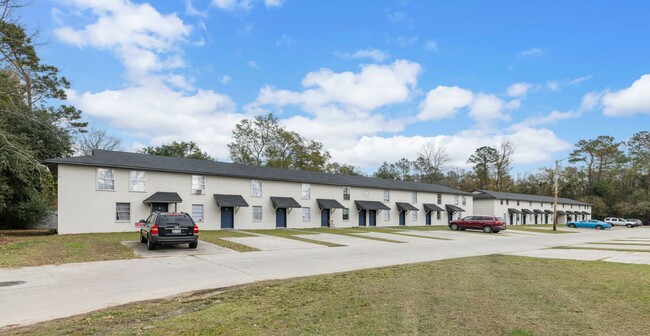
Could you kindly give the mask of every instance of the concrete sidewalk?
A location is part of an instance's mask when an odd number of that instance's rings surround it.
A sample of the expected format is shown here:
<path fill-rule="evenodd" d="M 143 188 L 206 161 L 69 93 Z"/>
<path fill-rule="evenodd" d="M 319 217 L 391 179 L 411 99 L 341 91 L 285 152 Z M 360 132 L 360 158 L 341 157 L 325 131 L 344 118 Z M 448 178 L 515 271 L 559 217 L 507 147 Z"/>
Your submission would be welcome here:
<path fill-rule="evenodd" d="M 650 239 L 650 230 L 613 230 L 561 235 L 518 235 L 511 237 L 460 232 L 453 232 L 454 240 L 428 240 L 416 243 L 392 243 L 372 242 L 348 247 L 295 249 L 226 254 L 216 254 L 82 263 L 0 270 L 0 282 L 11 281 L 25 281 L 19 285 L 0 287 L 0 327 L 23 325 L 64 317 L 136 301 L 161 298 L 185 292 L 226 287 L 269 279 L 280 279 L 403 264 L 482 255 L 533 251 L 556 246 L 564 246 L 616 239 Z M 636 254 L 633 262 L 641 262 L 645 259 Z M 309 235 L 313 239 L 318 235 Z"/>

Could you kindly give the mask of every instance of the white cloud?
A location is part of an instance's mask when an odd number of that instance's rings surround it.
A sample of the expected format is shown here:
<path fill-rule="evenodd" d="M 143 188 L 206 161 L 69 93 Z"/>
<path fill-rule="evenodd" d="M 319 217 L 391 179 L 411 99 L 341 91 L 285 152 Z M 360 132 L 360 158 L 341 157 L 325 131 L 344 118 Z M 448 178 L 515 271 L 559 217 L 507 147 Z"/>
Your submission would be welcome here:
<path fill-rule="evenodd" d="M 358 50 L 356 52 L 352 53 L 347 52 L 343 53 L 334 53 L 337 57 L 348 60 L 361 59 L 368 58 L 380 63 L 384 61 L 389 58 L 388 53 L 382 51 L 377 49 L 372 49 L 368 49 Z"/>
<path fill-rule="evenodd" d="M 569 85 L 578 85 L 583 82 L 589 80 L 593 78 L 593 75 L 586 75 L 588 76 L 577 77 L 579 78 L 570 79 L 568 82 Z"/>
<path fill-rule="evenodd" d="M 226 85 L 230 83 L 232 78 L 231 77 L 227 75 L 223 75 L 219 81 L 223 84 Z"/>
<path fill-rule="evenodd" d="M 474 95 L 471 91 L 457 87 L 438 86 L 434 89 L 429 91 L 425 100 L 420 105 L 420 112 L 418 115 L 418 119 L 423 120 L 436 120 L 454 117 L 457 111 L 462 108 L 469 106 L 474 101 Z"/>
<path fill-rule="evenodd" d="M 638 80 L 634 81 L 630 87 L 617 91 L 604 93 L 602 97 L 603 109 L 603 114 L 607 116 L 628 116 L 638 114 L 650 114 L 650 74 L 646 74 L 641 76 Z"/>
<path fill-rule="evenodd" d="M 239 10 L 248 11 L 252 9 L 253 5 L 251 0 L 212 0 L 212 5 L 217 7 L 223 10 L 230 11 L 235 11 Z"/>
<path fill-rule="evenodd" d="M 254 69 L 259 70 L 262 68 L 255 62 L 256 61 L 251 60 L 246 64 L 250 65 L 248 66 Z"/>
<path fill-rule="evenodd" d="M 208 17 L 207 12 L 198 10 L 198 9 L 194 7 L 193 2 L 193 0 L 185 0 L 185 6 L 186 14 L 190 16 L 202 17 L 203 18 Z"/>
<path fill-rule="evenodd" d="M 519 55 L 519 56 L 526 57 L 540 57 L 545 55 L 545 51 L 543 49 L 539 48 L 531 48 L 520 52 Z"/>
<path fill-rule="evenodd" d="M 436 41 L 434 40 L 427 40 L 424 45 L 424 47 L 426 50 L 433 51 L 438 51 L 438 46 Z"/>
<path fill-rule="evenodd" d="M 559 91 L 560 89 L 560 84 L 559 82 L 554 80 L 555 81 L 548 81 L 546 84 L 548 90 L 551 91 Z"/>
<path fill-rule="evenodd" d="M 392 41 L 397 44 L 400 48 L 403 48 L 411 46 L 417 42 L 419 37 L 415 36 L 410 37 L 404 36 L 399 36 Z"/>
<path fill-rule="evenodd" d="M 597 105 L 601 103 L 601 101 L 603 93 L 601 92 L 593 92 L 585 95 L 582 100 L 580 107 L 581 112 L 582 111 L 590 111 L 594 109 Z"/>
<path fill-rule="evenodd" d="M 507 102 L 491 94 L 478 93 L 470 109 L 469 116 L 479 123 L 484 125 L 496 121 L 510 121 L 510 116 L 504 111 L 517 109 L 521 106 L 519 100 L 514 100 Z"/>
<path fill-rule="evenodd" d="M 245 24 L 245 25 L 237 29 L 237 35 L 242 37 L 247 36 L 251 34 L 254 28 L 254 24 Z"/>
<path fill-rule="evenodd" d="M 296 43 L 296 41 L 295 40 L 290 38 L 288 35 L 284 34 L 276 41 L 276 46 L 290 46 Z"/>
<path fill-rule="evenodd" d="M 541 116 L 537 116 L 531 117 L 526 119 L 520 123 L 511 126 L 512 129 L 521 129 L 521 128 L 537 126 L 548 124 L 553 124 L 558 121 L 570 119 L 578 117 L 582 115 L 581 111 L 553 111 L 547 115 Z"/>
<path fill-rule="evenodd" d="M 515 83 L 508 87 L 507 91 L 507 95 L 511 97 L 525 97 L 527 93 L 533 86 L 532 84 L 523 82 L 521 83 Z"/>
<path fill-rule="evenodd" d="M 282 7 L 284 2 L 284 0 L 264 0 L 264 3 L 266 7 Z"/>
<path fill-rule="evenodd" d="M 388 13 L 387 18 L 390 22 L 395 23 L 399 23 L 405 21 L 408 17 L 406 13 L 397 11 L 399 12 L 392 12 Z"/>

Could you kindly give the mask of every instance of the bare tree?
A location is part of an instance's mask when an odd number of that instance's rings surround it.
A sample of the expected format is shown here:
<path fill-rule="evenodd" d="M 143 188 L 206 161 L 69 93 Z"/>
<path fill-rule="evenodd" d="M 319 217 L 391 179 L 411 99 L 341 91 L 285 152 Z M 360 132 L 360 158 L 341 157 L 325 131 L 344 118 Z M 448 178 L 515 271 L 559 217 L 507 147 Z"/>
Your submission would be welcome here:
<path fill-rule="evenodd" d="M 450 160 L 445 147 L 441 146 L 439 147 L 432 143 L 427 143 L 420 148 L 417 159 L 414 162 L 414 166 L 420 182 L 431 183 L 440 182 L 444 177 L 443 171 L 446 170 L 446 165 Z"/>
<path fill-rule="evenodd" d="M 75 145 L 75 155 L 81 156 L 92 155 L 92 149 L 118 150 L 123 150 L 121 139 L 108 134 L 104 130 L 96 129 L 90 129 L 88 132 L 79 134 Z"/>
<path fill-rule="evenodd" d="M 499 146 L 496 159 L 494 163 L 496 176 L 495 181 L 495 186 L 497 191 L 508 191 L 508 184 L 512 183 L 512 179 L 509 175 L 511 168 L 512 160 L 512 156 L 515 151 L 515 146 L 509 139 L 505 139 Z"/>

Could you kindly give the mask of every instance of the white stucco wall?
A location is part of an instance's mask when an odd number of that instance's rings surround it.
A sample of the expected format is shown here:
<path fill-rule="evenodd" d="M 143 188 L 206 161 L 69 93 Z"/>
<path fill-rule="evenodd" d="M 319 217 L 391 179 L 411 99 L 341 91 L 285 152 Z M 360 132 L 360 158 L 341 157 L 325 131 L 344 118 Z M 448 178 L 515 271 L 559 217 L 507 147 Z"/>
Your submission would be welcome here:
<path fill-rule="evenodd" d="M 535 210 L 548 210 L 553 211 L 553 202 L 534 202 L 519 200 L 511 200 L 480 199 L 474 201 L 474 212 L 477 214 L 488 214 L 503 217 L 508 225 L 512 225 L 508 209 L 511 208 L 521 211 L 522 209 Z M 591 212 L 590 206 L 580 205 L 574 205 L 562 203 L 558 203 L 557 210 L 584 211 Z M 527 224 L 535 224 L 535 214 L 527 214 L 513 214 L 514 225 L 523 224 L 525 215 Z M 558 224 L 566 224 L 568 216 L 575 220 L 575 215 L 562 215 L 558 215 Z M 537 224 L 546 224 L 545 214 L 537 214 Z M 553 224 L 553 214 L 548 214 L 548 224 Z M 590 216 L 585 215 L 585 219 L 589 219 Z M 581 214 L 579 219 L 583 218 Z"/>
<path fill-rule="evenodd" d="M 336 227 L 352 227 L 359 224 L 358 212 L 353 201 L 358 200 L 377 201 L 384 202 L 384 189 L 351 187 L 350 200 L 343 200 L 343 187 L 310 183 L 311 195 L 309 199 L 302 199 L 302 183 L 262 180 L 262 197 L 251 197 L 251 179 L 214 176 L 205 176 L 205 195 L 195 195 L 191 194 L 192 182 L 192 174 L 147 171 L 145 192 L 129 192 L 129 169 L 113 169 L 115 180 L 115 190 L 96 190 L 97 168 L 112 168 L 59 164 L 58 169 L 58 233 L 63 234 L 73 233 L 138 231 L 134 224 L 140 219 L 146 219 L 150 213 L 150 207 L 141 202 L 156 192 L 177 192 L 183 201 L 177 205 L 177 211 L 192 213 L 192 204 L 202 204 L 204 210 L 203 221 L 198 223 L 202 230 L 220 230 L 221 222 L 220 210 L 212 194 L 227 194 L 242 195 L 249 205 L 238 209 L 234 216 L 234 229 L 275 229 L 275 211 L 270 200 L 271 196 L 292 197 L 304 207 L 309 207 L 311 214 L 309 221 L 302 221 L 302 209 L 297 208 L 287 211 L 287 228 L 320 227 L 321 219 L 316 198 L 334 199 L 350 209 L 350 220 L 342 221 L 342 209 L 333 210 L 330 217 Z M 408 202 L 420 209 L 414 222 L 411 213 L 407 214 L 406 225 L 425 225 L 425 214 L 422 203 L 437 203 L 437 193 L 418 192 L 417 203 L 412 203 L 412 191 L 390 190 L 390 201 L 385 203 L 390 209 L 390 219 L 386 222 L 383 211 L 377 214 L 377 226 L 396 226 L 399 222 L 399 213 L 394 202 Z M 117 221 L 115 212 L 117 202 L 130 204 L 131 216 L 129 221 Z M 473 211 L 473 200 L 471 195 L 465 195 L 465 205 L 462 196 L 458 196 L 458 206 L 466 210 L 462 215 L 471 215 Z M 442 212 L 439 220 L 434 212 L 432 218 L 432 225 L 447 225 L 447 212 Z M 262 221 L 253 221 L 252 206 L 262 206 Z M 455 204 L 455 195 L 443 194 L 440 207 L 445 208 L 445 204 Z M 171 203 L 169 211 L 174 211 L 174 207 Z"/>

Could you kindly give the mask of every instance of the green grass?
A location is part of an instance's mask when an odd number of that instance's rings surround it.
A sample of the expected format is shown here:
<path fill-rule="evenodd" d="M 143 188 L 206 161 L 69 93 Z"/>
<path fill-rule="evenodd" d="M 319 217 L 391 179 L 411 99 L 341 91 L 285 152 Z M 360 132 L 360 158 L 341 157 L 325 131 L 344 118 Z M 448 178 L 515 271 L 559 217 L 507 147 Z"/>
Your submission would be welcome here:
<path fill-rule="evenodd" d="M 336 228 L 309 228 L 305 229 L 296 229 L 294 230 L 299 231 L 317 233 L 323 233 L 343 235 L 358 238 L 378 241 L 394 243 L 405 243 L 400 241 L 368 236 L 364 235 L 359 235 L 371 231 L 366 231 L 362 228 L 344 228 L 340 229 Z"/>
<path fill-rule="evenodd" d="M 131 249 L 121 244 L 122 241 L 134 241 L 138 239 L 138 234 L 133 232 L 124 233 L 104 233 L 34 236 L 8 236 L 0 237 L 0 267 L 21 267 L 82 262 L 136 258 L 137 257 Z"/>
<path fill-rule="evenodd" d="M 501 256 L 484 256 L 391 267 L 248 285 L 219 292 L 206 292 L 196 295 L 134 304 L 40 324 L 11 331 L 10 334 L 50 335 L 371 335 L 644 335 L 650 328 L 650 319 L 643 318 L 645 312 L 650 311 L 650 266 L 643 265 Z"/>
<path fill-rule="evenodd" d="M 271 230 L 248 230 L 246 231 L 259 234 L 268 235 L 289 239 L 315 244 L 331 247 L 340 247 L 346 245 L 342 245 L 328 242 L 314 240 L 302 237 L 298 237 L 298 235 L 309 235 L 315 233 L 295 230 L 293 229 L 273 229 Z"/>
<path fill-rule="evenodd" d="M 636 249 L 611 248 L 603 247 L 604 248 L 596 247 L 587 247 L 565 246 L 558 246 L 556 247 L 552 247 L 552 249 L 560 249 L 591 250 L 609 251 L 630 252 L 641 252 L 650 253 L 650 250 Z"/>
<path fill-rule="evenodd" d="M 248 252 L 259 251 L 258 249 L 242 244 L 223 239 L 224 238 L 247 237 L 251 237 L 255 236 L 244 232 L 231 230 L 202 230 L 199 234 L 200 240 L 206 241 L 213 244 L 233 250 L 240 252 Z"/>

